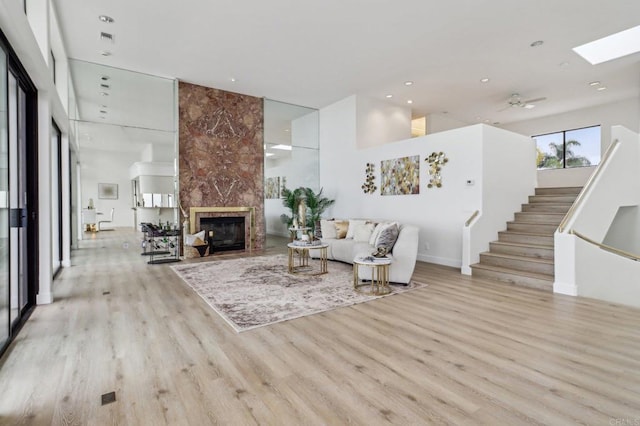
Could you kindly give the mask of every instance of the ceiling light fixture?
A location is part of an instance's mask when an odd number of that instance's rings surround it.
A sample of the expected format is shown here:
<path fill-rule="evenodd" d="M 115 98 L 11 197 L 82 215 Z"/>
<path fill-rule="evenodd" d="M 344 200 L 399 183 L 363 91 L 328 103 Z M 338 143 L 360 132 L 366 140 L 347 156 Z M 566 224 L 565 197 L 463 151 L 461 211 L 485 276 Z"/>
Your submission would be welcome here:
<path fill-rule="evenodd" d="M 539 40 L 532 42 L 530 45 L 530 47 L 538 47 L 544 44 L 544 41 L 540 40 Z"/>
<path fill-rule="evenodd" d="M 589 86 L 598 86 L 602 83 L 599 81 L 593 81 L 589 83 Z"/>
<path fill-rule="evenodd" d="M 407 99 L 407 104 L 412 104 L 413 102 L 413 101 L 409 99 L 408 101 Z"/>
<path fill-rule="evenodd" d="M 292 150 L 292 146 L 290 145 L 279 144 L 271 147 L 273 149 L 284 150 L 291 151 Z"/>
<path fill-rule="evenodd" d="M 491 80 L 488 78 L 483 78 L 479 81 L 482 83 L 487 83 Z"/>
<path fill-rule="evenodd" d="M 388 98 L 392 98 L 394 96 L 392 94 L 388 94 L 384 97 Z"/>
<path fill-rule="evenodd" d="M 110 56 L 113 54 L 109 51 L 101 51 L 100 53 L 101 55 L 107 57 L 105 56 Z"/>
<path fill-rule="evenodd" d="M 110 77 L 106 75 L 102 75 L 104 76 L 101 76 L 101 80 L 106 81 L 107 81 L 111 78 Z"/>
<path fill-rule="evenodd" d="M 100 110 L 100 113 L 105 114 L 107 114 L 107 111 L 105 110 Z"/>
<path fill-rule="evenodd" d="M 100 92 L 100 95 L 103 96 L 109 96 L 109 93 L 105 92 Z"/>
<path fill-rule="evenodd" d="M 103 32 L 101 32 L 100 35 L 100 39 L 103 41 L 108 41 L 113 42 L 113 35 L 109 33 Z"/>
<path fill-rule="evenodd" d="M 236 82 L 237 81 L 236 78 L 232 78 L 234 77 L 230 78 L 231 83 L 232 82 Z"/>
<path fill-rule="evenodd" d="M 99 18 L 100 21 L 106 23 L 113 23 L 114 21 L 114 19 L 109 16 L 105 15 L 100 15 Z"/>
<path fill-rule="evenodd" d="M 270 157 L 275 155 L 274 153 L 270 153 L 269 152 L 265 153 L 266 158 L 267 157 Z"/>
<path fill-rule="evenodd" d="M 640 26 L 634 27 L 585 44 L 574 48 L 572 50 L 589 62 L 594 65 L 611 60 L 620 58 L 640 51 Z"/>
<path fill-rule="evenodd" d="M 413 85 L 413 81 L 405 81 L 404 84 L 405 86 L 409 86 Z"/>
<path fill-rule="evenodd" d="M 595 90 L 599 91 L 602 91 L 607 89 L 607 87 L 603 86 L 599 87 Z"/>
<path fill-rule="evenodd" d="M 110 85 L 106 84 L 100 84 L 100 87 L 104 89 L 110 89 Z"/>

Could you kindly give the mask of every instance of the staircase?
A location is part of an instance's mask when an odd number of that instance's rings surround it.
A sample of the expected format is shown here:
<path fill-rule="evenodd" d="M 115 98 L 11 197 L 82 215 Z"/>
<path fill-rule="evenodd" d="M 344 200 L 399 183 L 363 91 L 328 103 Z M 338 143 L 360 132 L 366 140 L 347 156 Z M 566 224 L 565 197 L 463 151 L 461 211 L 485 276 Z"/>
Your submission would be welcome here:
<path fill-rule="evenodd" d="M 536 188 L 535 195 L 529 197 L 529 204 L 522 204 L 522 211 L 515 213 L 515 220 L 507 223 L 507 230 L 499 232 L 499 240 L 490 243 L 490 252 L 480 253 L 480 262 L 471 266 L 473 276 L 495 280 L 518 285 L 552 291 L 554 279 L 554 232 L 573 203 L 582 188 L 578 187 L 564 187 L 562 188 Z"/>

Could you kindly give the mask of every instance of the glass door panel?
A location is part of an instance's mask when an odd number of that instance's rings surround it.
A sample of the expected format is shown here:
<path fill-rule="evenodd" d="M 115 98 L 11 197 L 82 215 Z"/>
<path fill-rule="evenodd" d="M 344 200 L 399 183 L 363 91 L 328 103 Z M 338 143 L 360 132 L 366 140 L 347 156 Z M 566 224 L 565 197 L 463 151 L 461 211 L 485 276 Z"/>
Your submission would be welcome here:
<path fill-rule="evenodd" d="M 7 87 L 7 57 L 5 52 L 0 48 L 0 347 L 4 347 L 8 340 L 9 336 L 9 246 L 9 208 L 8 203 L 9 183 L 8 169 L 9 171 L 8 126 Z"/>

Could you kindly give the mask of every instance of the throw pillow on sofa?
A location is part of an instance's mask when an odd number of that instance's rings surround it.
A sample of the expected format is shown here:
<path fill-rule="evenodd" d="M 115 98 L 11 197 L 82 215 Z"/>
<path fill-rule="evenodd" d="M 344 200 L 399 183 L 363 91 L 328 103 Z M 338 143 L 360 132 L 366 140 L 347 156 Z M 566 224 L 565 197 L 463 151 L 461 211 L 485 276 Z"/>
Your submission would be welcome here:
<path fill-rule="evenodd" d="M 365 223 L 354 226 L 354 230 L 353 239 L 357 242 L 369 242 L 370 237 L 375 227 L 373 223 Z M 351 230 L 351 224 L 350 227 Z"/>
<path fill-rule="evenodd" d="M 334 224 L 335 224 L 336 234 L 336 238 L 340 239 L 344 239 L 346 236 L 348 231 L 349 223 L 348 221 L 335 221 Z"/>
<path fill-rule="evenodd" d="M 322 238 L 331 239 L 333 239 L 337 238 L 336 229 L 335 225 L 333 220 L 321 220 L 320 223 Z"/>
<path fill-rule="evenodd" d="M 396 224 L 397 227 L 397 222 L 382 222 L 377 224 L 369 240 L 369 244 L 375 247 L 376 246 L 376 242 L 381 232 L 388 227 L 393 226 L 391 225 Z"/>
<path fill-rule="evenodd" d="M 368 222 L 366 220 L 362 220 L 350 219 L 349 222 L 347 233 L 345 238 L 350 239 L 350 238 L 354 238 L 355 231 L 357 226 L 363 225 Z"/>
<path fill-rule="evenodd" d="M 399 230 L 398 225 L 394 223 L 389 226 L 383 229 L 376 240 L 375 247 L 380 249 L 380 247 L 385 248 L 387 252 L 391 252 L 393 247 L 394 246 L 399 234 Z"/>

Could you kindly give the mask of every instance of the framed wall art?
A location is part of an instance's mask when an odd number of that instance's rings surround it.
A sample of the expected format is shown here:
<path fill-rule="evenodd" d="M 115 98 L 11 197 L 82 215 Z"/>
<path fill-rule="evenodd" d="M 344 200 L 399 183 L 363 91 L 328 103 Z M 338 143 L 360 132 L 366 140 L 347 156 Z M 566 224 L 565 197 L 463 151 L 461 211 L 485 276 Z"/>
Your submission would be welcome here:
<path fill-rule="evenodd" d="M 118 199 L 118 185 L 110 183 L 98 183 L 98 199 Z"/>

